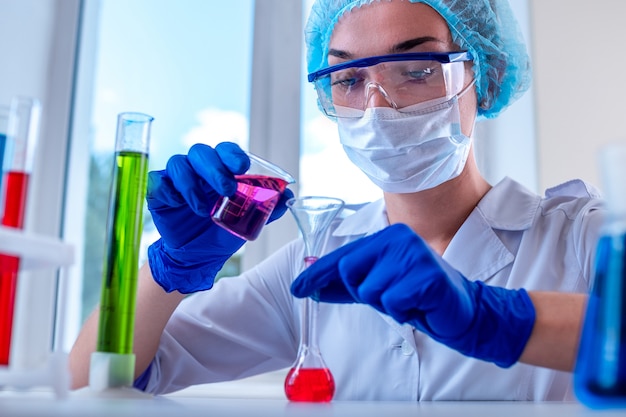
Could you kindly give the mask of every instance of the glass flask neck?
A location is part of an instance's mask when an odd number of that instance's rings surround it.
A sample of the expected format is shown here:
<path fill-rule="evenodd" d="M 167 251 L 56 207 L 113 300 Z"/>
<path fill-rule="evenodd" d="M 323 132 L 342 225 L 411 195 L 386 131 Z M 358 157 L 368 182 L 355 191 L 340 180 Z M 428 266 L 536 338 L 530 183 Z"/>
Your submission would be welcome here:
<path fill-rule="evenodd" d="M 317 335 L 317 313 L 315 310 L 320 306 L 310 298 L 302 299 L 303 304 L 302 311 L 301 323 L 300 346 L 298 354 L 299 358 L 303 354 L 312 354 L 319 357 L 319 361 L 323 362 L 318 344 Z"/>

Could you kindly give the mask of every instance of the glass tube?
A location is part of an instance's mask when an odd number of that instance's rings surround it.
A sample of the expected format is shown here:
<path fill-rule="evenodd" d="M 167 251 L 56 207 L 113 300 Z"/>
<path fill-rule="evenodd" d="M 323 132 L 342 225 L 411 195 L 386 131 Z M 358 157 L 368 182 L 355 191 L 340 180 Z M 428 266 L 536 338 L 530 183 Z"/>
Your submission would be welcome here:
<path fill-rule="evenodd" d="M 148 168 L 150 132 L 153 117 L 140 113 L 122 113 L 118 115 L 115 155 L 109 201 L 103 276 L 102 280 L 99 325 L 96 351 L 104 354 L 96 357 L 102 358 L 105 363 L 118 362 L 113 367 L 118 369 L 113 377 L 107 379 L 106 386 L 132 386 L 134 369 L 133 341 L 135 308 L 140 242 L 143 229 L 143 206 L 146 192 Z M 94 367 L 94 356 L 92 356 L 92 372 Z M 116 357 L 108 355 L 121 355 Z"/>
<path fill-rule="evenodd" d="M 319 304 L 310 298 L 303 299 L 303 307 L 301 321 L 301 335 L 297 359 L 285 378 L 284 387 L 286 396 L 290 401 L 301 402 L 328 402 L 332 400 L 335 390 L 335 383 L 331 372 L 324 362 L 317 340 L 317 315 Z M 288 208 L 295 218 L 304 243 L 304 256 L 303 263 L 305 268 L 313 264 L 323 252 L 330 224 L 344 206 L 344 202 L 340 199 L 325 197 L 305 197 L 297 199 L 290 199 L 287 203 Z"/>
<path fill-rule="evenodd" d="M 1 224 L 5 227 L 23 229 L 25 216 L 29 181 L 32 173 L 37 145 L 40 115 L 40 105 L 37 99 L 26 97 L 15 97 L 11 102 L 4 144 L 4 160 L 2 176 L 2 218 Z M 15 300 L 20 261 L 18 257 L 0 254 L 0 365 L 9 365 L 9 360 L 12 335 Z"/>
<path fill-rule="evenodd" d="M 0 173 L 4 172 L 3 168 L 4 162 L 6 144 L 7 140 L 8 126 L 9 111 L 9 107 L 5 106 L 0 106 Z M 0 207 L 3 207 L 2 202 L 2 197 L 0 194 Z M 1 184 L 0 189 L 1 191 Z"/>
<path fill-rule="evenodd" d="M 600 155 L 600 162 L 603 188 L 607 209 L 607 214 L 598 244 L 596 254 L 594 279 L 587 307 L 574 375 L 574 389 L 579 400 L 590 408 L 626 408 L 626 223 L 626 144 L 605 146 Z"/>

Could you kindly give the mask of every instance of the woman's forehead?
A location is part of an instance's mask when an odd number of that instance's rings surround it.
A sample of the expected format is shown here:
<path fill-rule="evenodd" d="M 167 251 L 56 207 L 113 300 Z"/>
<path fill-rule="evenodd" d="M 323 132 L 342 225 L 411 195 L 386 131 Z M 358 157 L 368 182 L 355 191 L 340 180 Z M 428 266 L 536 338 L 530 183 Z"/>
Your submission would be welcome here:
<path fill-rule="evenodd" d="M 342 16 L 337 22 L 333 30 L 329 45 L 329 50 L 344 51 L 352 55 L 351 59 L 365 56 L 414 51 L 446 51 L 452 47 L 452 39 L 447 23 L 434 9 L 424 4 L 398 0 L 389 2 L 376 2 L 356 8 Z M 411 44 L 406 42 L 415 39 L 423 39 L 417 44 Z M 395 49 L 410 46 L 409 50 L 397 50 Z"/>

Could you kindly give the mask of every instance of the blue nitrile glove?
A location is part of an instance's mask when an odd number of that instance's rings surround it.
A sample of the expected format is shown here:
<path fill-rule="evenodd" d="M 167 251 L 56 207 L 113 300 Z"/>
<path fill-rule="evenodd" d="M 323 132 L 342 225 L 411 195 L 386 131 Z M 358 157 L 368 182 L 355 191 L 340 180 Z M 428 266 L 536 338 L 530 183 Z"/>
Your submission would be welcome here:
<path fill-rule="evenodd" d="M 210 289 L 217 274 L 224 264 L 246 241 L 215 224 L 211 218 L 211 211 L 220 195 L 231 196 L 236 192 L 237 183 L 233 175 L 245 173 L 250 165 L 250 159 L 238 145 L 225 141 L 214 148 L 203 144 L 197 144 L 191 147 L 187 155 L 176 155 L 170 158 L 164 171 L 150 171 L 148 178 L 147 203 L 155 225 L 162 237 L 148 248 L 148 260 L 154 280 L 168 292 L 176 290 L 182 293 L 189 293 Z M 268 223 L 282 216 L 287 209 L 285 203 L 294 194 L 287 188 L 269 218 Z"/>
<path fill-rule="evenodd" d="M 390 316 L 400 323 L 408 323 L 438 341 L 468 356 L 492 362 L 502 367 L 509 367 L 519 359 L 532 330 L 535 320 L 535 309 L 525 289 L 514 290 L 486 285 L 480 281 L 469 281 L 429 248 L 427 244 L 405 224 L 395 224 L 377 233 L 350 243 L 322 257 L 300 274 L 292 284 L 291 291 L 297 297 L 313 296 L 320 301 L 339 303 L 365 303 Z"/>

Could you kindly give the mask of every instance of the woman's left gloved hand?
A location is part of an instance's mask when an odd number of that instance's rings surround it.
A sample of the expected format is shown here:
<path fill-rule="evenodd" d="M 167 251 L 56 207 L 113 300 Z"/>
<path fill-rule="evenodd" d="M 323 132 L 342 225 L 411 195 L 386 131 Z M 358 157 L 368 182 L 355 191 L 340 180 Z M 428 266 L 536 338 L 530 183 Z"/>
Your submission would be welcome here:
<path fill-rule="evenodd" d="M 403 323 L 408 323 L 438 341 L 466 355 L 495 363 L 502 367 L 508 367 L 517 362 L 531 333 L 535 320 L 535 309 L 526 291 L 489 286 L 480 281 L 470 281 L 433 251 L 425 242 L 406 225 L 395 224 L 375 234 L 350 243 L 322 257 L 301 273 L 293 283 L 291 289 L 294 296 L 303 297 L 312 296 L 322 302 L 367 304 Z"/>

